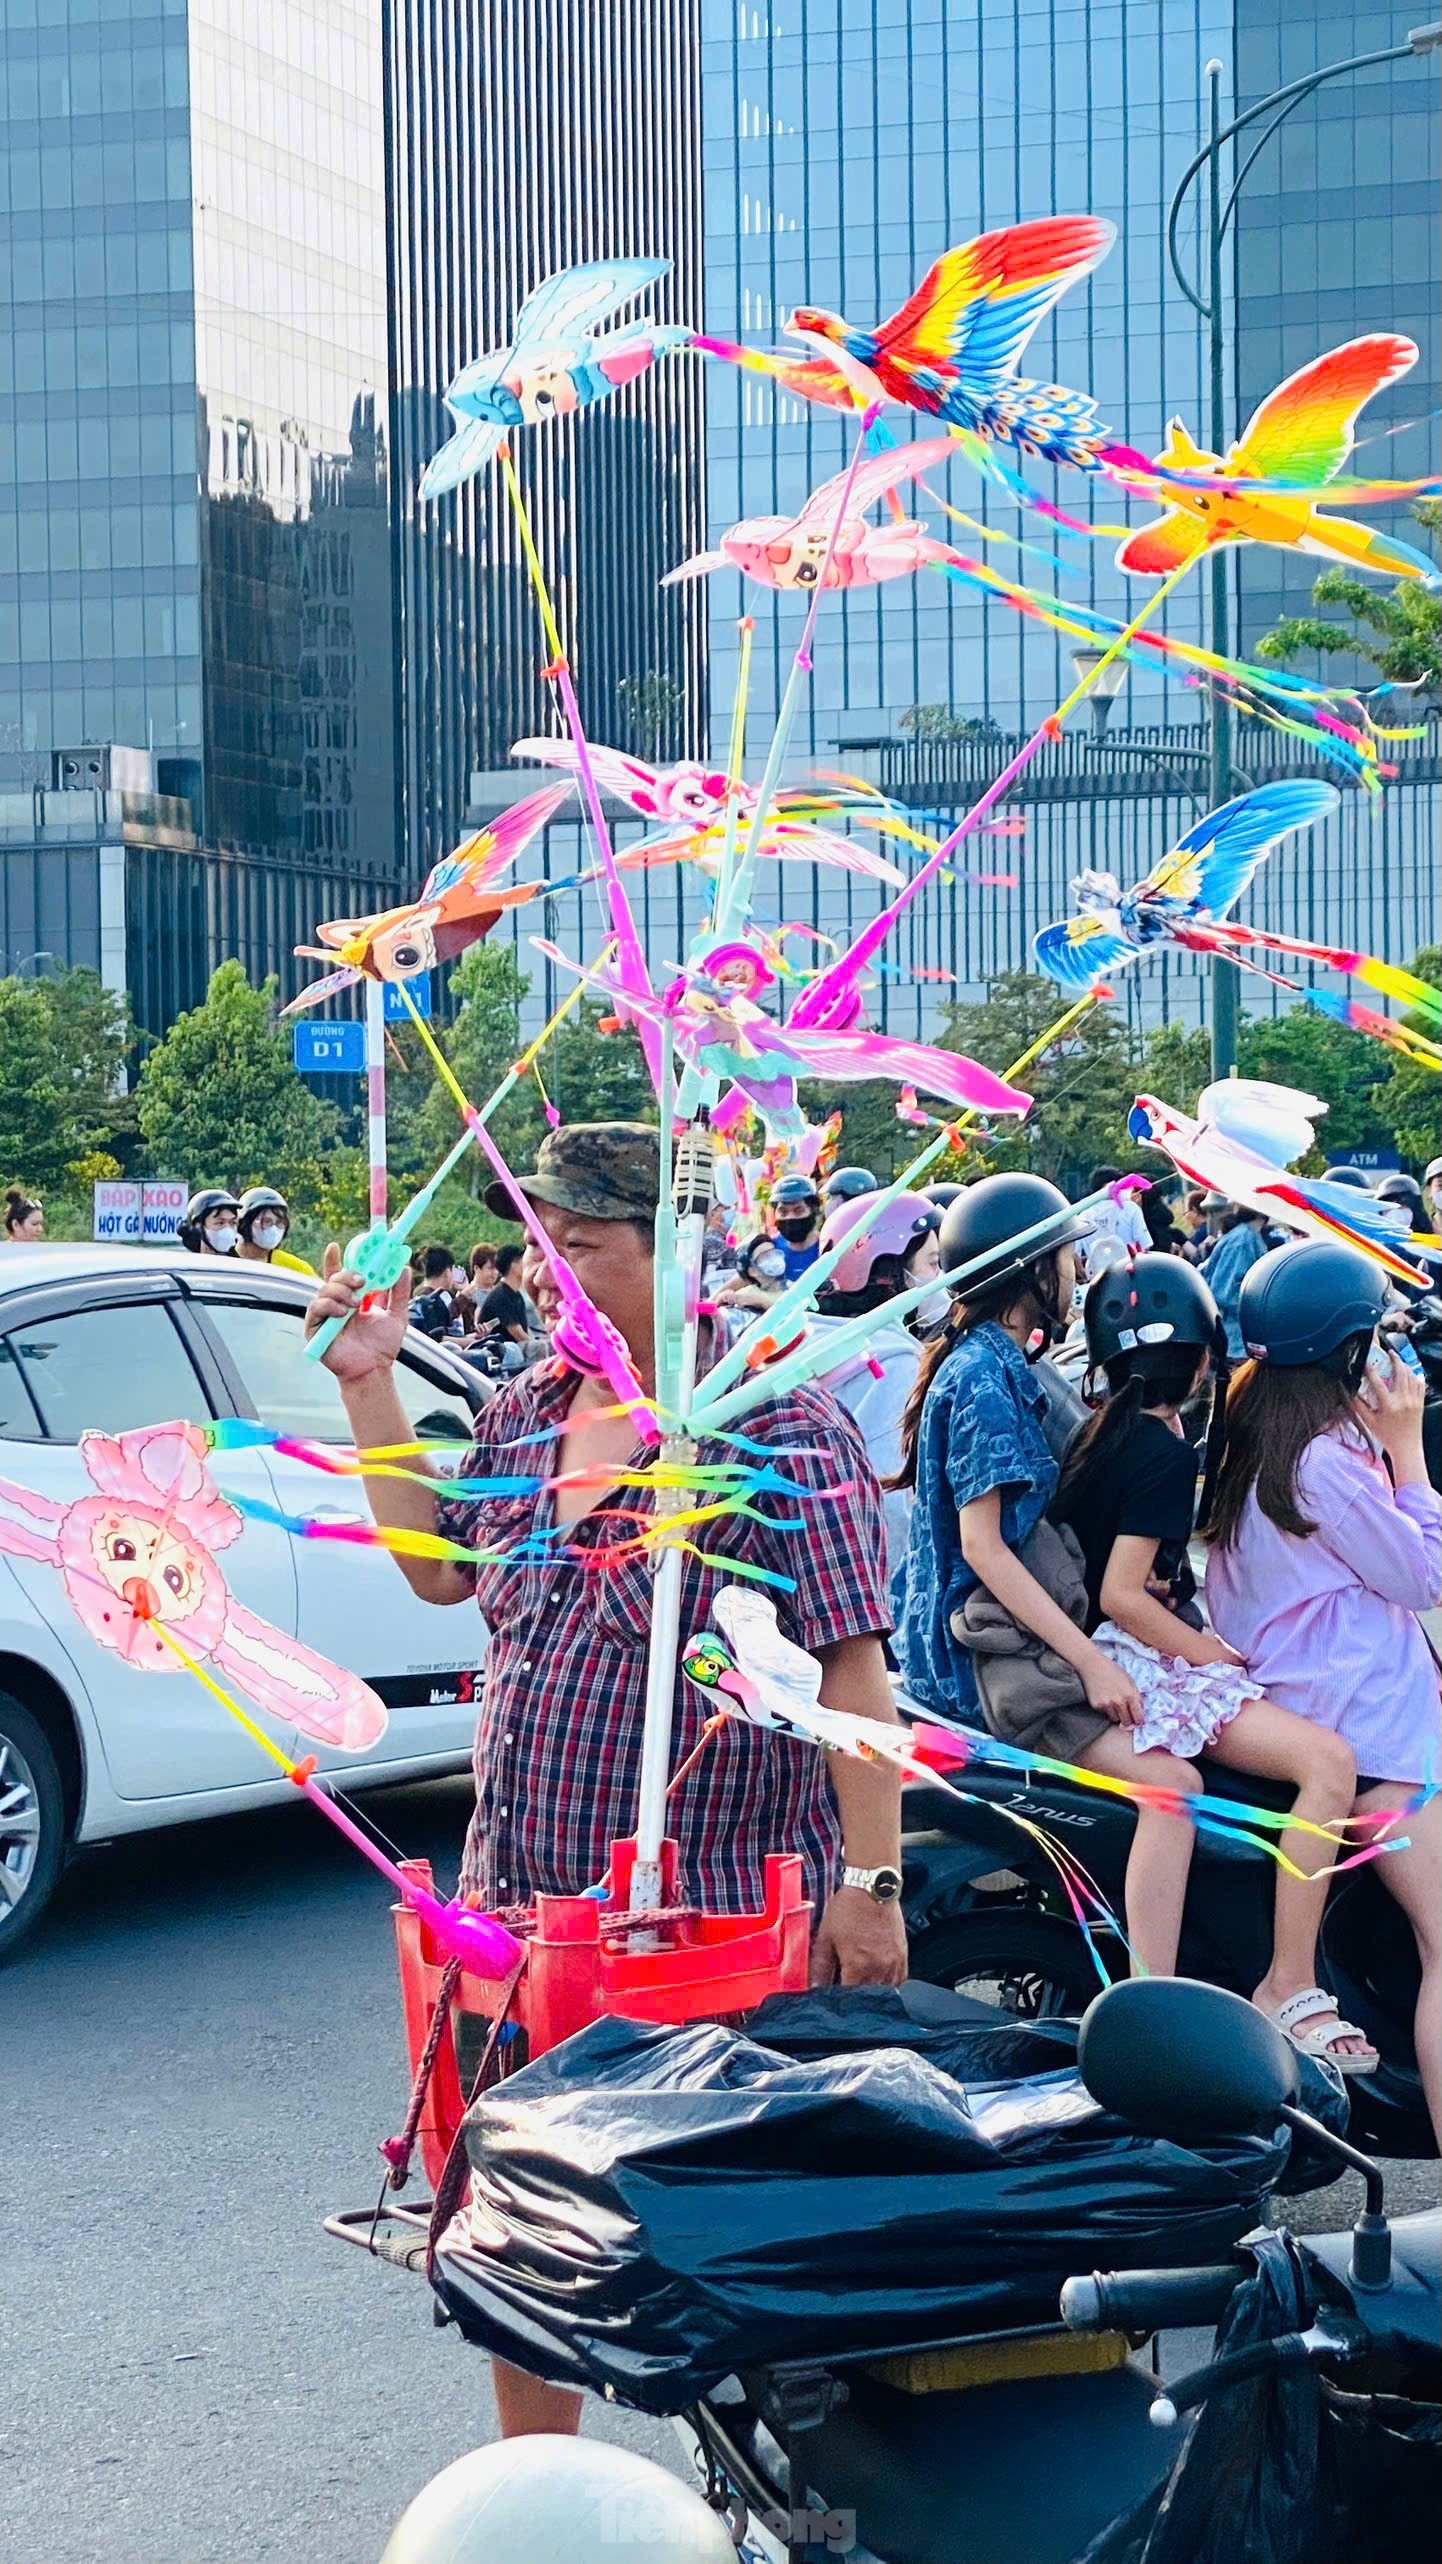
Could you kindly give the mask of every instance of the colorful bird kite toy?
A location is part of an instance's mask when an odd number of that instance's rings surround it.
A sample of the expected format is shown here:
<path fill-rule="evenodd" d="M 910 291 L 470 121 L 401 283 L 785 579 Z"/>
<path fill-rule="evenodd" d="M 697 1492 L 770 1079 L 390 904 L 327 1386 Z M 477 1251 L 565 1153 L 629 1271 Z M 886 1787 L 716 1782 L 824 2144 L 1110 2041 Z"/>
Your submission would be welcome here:
<path fill-rule="evenodd" d="M 1139 1094 L 1128 1118 L 1131 1139 L 1162 1151 L 1188 1183 L 1199 1184 L 1302 1234 L 1348 1244 L 1378 1263 L 1391 1278 L 1426 1290 L 1429 1277 L 1404 1253 L 1408 1236 L 1407 1213 L 1356 1188 L 1290 1172 L 1291 1163 L 1315 1146 L 1313 1123 L 1328 1111 L 1320 1099 L 1264 1081 L 1231 1079 L 1209 1086 L 1199 1098 L 1194 1118 L 1155 1098 Z"/>
<path fill-rule="evenodd" d="M 693 334 L 686 328 L 652 323 L 595 335 L 596 325 L 671 271 L 665 259 L 618 259 L 579 264 L 543 282 L 521 307 L 509 346 L 473 359 L 454 378 L 443 397 L 459 428 L 429 462 L 418 486 L 424 500 L 459 487 L 490 463 L 511 431 L 565 417 L 606 398 L 647 371 L 662 354 L 688 345 Z"/>
<path fill-rule="evenodd" d="M 1225 918 L 1261 864 L 1286 835 L 1326 817 L 1339 808 L 1340 796 L 1330 784 L 1306 779 L 1274 782 L 1234 799 L 1199 820 L 1141 883 L 1126 891 L 1110 873 L 1084 872 L 1071 885 L 1079 914 L 1041 929 L 1032 942 L 1037 966 L 1062 985 L 1079 990 L 1093 988 L 1158 944 L 1177 940 L 1178 928 Z"/>
<path fill-rule="evenodd" d="M 571 885 L 563 882 L 504 884 L 498 878 L 558 813 L 573 789 L 569 783 L 545 787 L 518 803 L 464 841 L 433 868 L 413 902 L 371 916 L 327 921 L 317 929 L 320 948 L 296 947 L 302 958 L 338 959 L 341 965 L 303 991 L 283 1012 L 296 1014 L 364 978 L 388 983 L 411 979 L 455 958 L 487 935 L 507 910 Z"/>
<path fill-rule="evenodd" d="M 769 516 L 743 520 L 722 536 L 718 548 L 694 556 L 666 575 L 661 584 L 667 586 L 729 566 L 758 583 L 777 591 L 811 593 L 820 582 L 830 591 L 883 583 L 950 557 L 950 547 L 928 534 L 919 522 L 904 517 L 878 526 L 868 523 L 866 512 L 910 477 L 944 464 L 955 450 L 950 436 L 892 448 L 863 462 L 855 472 L 836 475 L 814 491 L 796 517 Z"/>
<path fill-rule="evenodd" d="M 1359 1031 L 1379 1041 L 1416 1065 L 1442 1072 L 1442 1046 L 1428 1039 L 1406 1024 L 1385 1016 L 1340 993 L 1314 990 L 1306 991 L 1306 1001 L 1309 1006 L 1351 1029 Z"/>
<path fill-rule="evenodd" d="M 1126 536 L 1115 557 L 1125 571 L 1162 578 L 1218 544 L 1249 542 L 1303 550 L 1384 576 L 1442 585 L 1438 566 L 1403 543 L 1319 510 L 1313 495 L 1327 492 L 1353 449 L 1356 418 L 1368 400 L 1406 373 L 1417 362 L 1418 348 L 1409 338 L 1379 333 L 1338 346 L 1298 371 L 1268 394 L 1225 459 L 1198 447 L 1175 419 L 1155 468 L 1167 476 L 1168 512 Z M 1269 484 L 1261 495 L 1247 490 L 1251 480 Z M 1339 490 L 1335 502 L 1346 505 L 1349 494 Z M 1122 474 L 1137 486 L 1136 472 Z M 1143 458 L 1132 458 L 1145 475 Z"/>
<path fill-rule="evenodd" d="M 728 810 L 733 806 L 741 824 L 754 816 L 758 792 L 740 780 L 733 786 L 724 772 L 690 760 L 660 769 L 612 748 L 586 743 L 598 787 L 654 825 L 640 841 L 619 851 L 616 860 L 621 872 L 683 859 L 712 879 L 719 875 L 725 855 Z M 901 882 L 905 874 L 869 848 L 815 823 L 820 815 L 844 814 L 909 841 L 911 832 L 902 814 L 871 786 L 852 781 L 784 788 L 774 795 L 759 849 L 760 858 L 825 863 L 866 877 Z M 511 755 L 579 773 L 577 753 L 570 739 L 530 738 L 516 743 Z"/>
<path fill-rule="evenodd" d="M 94 1492 L 65 1506 L 13 1482 L 0 1481 L 0 1552 L 58 1568 L 68 1600 L 92 1642 L 143 1674 L 191 1673 L 325 1816 L 430 1923 L 443 1947 L 472 1966 L 513 1966 L 521 1946 L 492 1918 L 438 1902 L 414 1885 L 316 1782 L 314 1759 L 296 1764 L 223 1688 L 208 1667 L 227 1673 L 273 1721 L 327 1747 L 357 1754 L 375 1746 L 387 1730 L 386 1708 L 371 1687 L 248 1610 L 231 1593 L 215 1553 L 242 1537 L 243 1519 L 208 1474 L 206 1435 L 196 1426 L 179 1420 L 119 1434 L 82 1433 L 77 1449 Z"/>
<path fill-rule="evenodd" d="M 942 253 L 902 309 L 871 331 L 855 329 L 838 315 L 811 307 L 798 308 L 786 327 L 818 351 L 811 359 L 743 349 L 701 336 L 695 343 L 706 351 L 767 373 L 795 395 L 846 409 L 891 401 L 1052 462 L 1094 468 L 1102 435 L 1090 397 L 1019 377 L 1016 364 L 1034 332 L 1065 291 L 1096 268 L 1116 237 L 1111 223 L 1089 216 L 1051 217 L 985 234 Z"/>

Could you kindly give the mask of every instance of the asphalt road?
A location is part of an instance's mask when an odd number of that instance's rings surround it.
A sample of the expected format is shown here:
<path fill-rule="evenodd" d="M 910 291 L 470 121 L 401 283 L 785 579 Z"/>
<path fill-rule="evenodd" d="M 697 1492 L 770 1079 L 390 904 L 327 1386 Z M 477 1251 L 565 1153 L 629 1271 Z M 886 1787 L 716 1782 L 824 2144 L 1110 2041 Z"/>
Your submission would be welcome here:
<path fill-rule="evenodd" d="M 0 2560 L 12 2564 L 375 2564 L 405 2502 L 445 2462 L 495 2435 L 487 2361 L 432 2325 L 425 2283 L 376 2265 L 321 2233 L 327 2212 L 371 2204 L 380 2185 L 376 2143 L 402 2120 L 408 2089 L 385 1890 L 300 1807 L 137 1838 L 78 1864 L 28 1951 L 0 1976 L 0 2149 L 5 2203 L 0 2271 Z M 452 1862 L 467 1819 L 467 1783 L 460 1781 L 371 1797 L 367 1805 L 409 1851 Z M 594 2404 L 586 2428 L 679 2463 L 670 2432 Z"/>
<path fill-rule="evenodd" d="M 385 1892 L 301 1807 L 131 1840 L 78 1864 L 28 1952 L 0 1976 L 0 2147 L 5 2203 L 0 2275 L 0 2564 L 374 2564 L 405 2501 L 440 2465 L 494 2434 L 487 2364 L 432 2323 L 424 2284 L 373 2264 L 321 2234 L 325 2213 L 371 2203 L 380 2183 L 375 2143 L 400 2123 L 407 2089 Z M 468 1784 L 458 1781 L 372 1798 L 377 1821 L 444 1872 L 464 1831 Z M 670 2433 L 594 2404 L 586 2428 L 677 2463 Z M 1435 2165 L 1389 2167 L 1389 2197 L 1399 2210 L 1437 2199 Z M 1350 2182 L 1298 2204 L 1290 2222 L 1317 2230 L 1343 2221 L 1355 2192 Z"/>

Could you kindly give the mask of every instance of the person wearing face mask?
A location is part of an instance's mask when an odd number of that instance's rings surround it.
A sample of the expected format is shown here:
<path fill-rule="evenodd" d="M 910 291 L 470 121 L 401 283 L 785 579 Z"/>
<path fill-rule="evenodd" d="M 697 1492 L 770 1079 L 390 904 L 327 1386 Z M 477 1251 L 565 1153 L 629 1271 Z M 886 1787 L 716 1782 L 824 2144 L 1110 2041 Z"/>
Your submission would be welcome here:
<path fill-rule="evenodd" d="M 289 1207 L 283 1195 L 274 1188 L 257 1184 L 241 1195 L 238 1211 L 238 1243 L 236 1251 L 242 1260 L 262 1262 L 315 1279 L 314 1267 L 287 1251 L 285 1244 L 290 1224 Z"/>
<path fill-rule="evenodd" d="M 820 1237 L 823 1254 L 853 1238 L 818 1294 L 812 1332 L 822 1339 L 849 1318 L 883 1308 L 894 1295 L 927 1282 L 934 1287 L 912 1313 L 879 1325 L 862 1352 L 843 1357 L 836 1367 L 816 1376 L 854 1420 L 883 1484 L 900 1469 L 902 1414 L 916 1382 L 921 1339 L 946 1319 L 951 1303 L 941 1275 L 935 1208 L 918 1193 L 901 1193 L 866 1228 L 861 1226 L 871 1205 L 865 1196 L 844 1199 L 831 1210 Z M 893 1487 L 884 1492 L 888 1573 L 894 1573 L 904 1557 L 912 1498 L 908 1489 Z"/>
<path fill-rule="evenodd" d="M 177 1233 L 182 1246 L 192 1253 L 226 1255 L 234 1254 L 239 1244 L 238 1217 L 240 1206 L 237 1198 L 223 1187 L 204 1188 L 191 1196 Z"/>
<path fill-rule="evenodd" d="M 1442 1236 L 1442 1155 L 1429 1162 L 1425 1170 L 1423 1181 L 1425 1204 L 1432 1228 L 1437 1235 Z"/>
<path fill-rule="evenodd" d="M 797 1174 L 782 1177 L 772 1189 L 770 1204 L 774 1235 L 784 1261 L 786 1282 L 794 1280 L 814 1262 L 820 1250 L 821 1199 L 811 1178 Z"/>

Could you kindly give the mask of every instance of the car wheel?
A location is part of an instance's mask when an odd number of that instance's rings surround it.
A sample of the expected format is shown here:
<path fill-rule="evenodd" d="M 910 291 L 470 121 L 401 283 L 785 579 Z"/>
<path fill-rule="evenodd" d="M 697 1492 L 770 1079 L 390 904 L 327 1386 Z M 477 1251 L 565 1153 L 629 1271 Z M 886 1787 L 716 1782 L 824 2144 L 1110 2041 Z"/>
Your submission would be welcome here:
<path fill-rule="evenodd" d="M 1100 1979 L 1081 1935 L 1058 1918 L 1022 1909 L 960 1915 L 941 1922 L 912 1938 L 909 1950 L 909 1975 L 995 2006 L 1000 2012 L 1020 2020 L 1078 2016 L 1100 1990 Z"/>
<path fill-rule="evenodd" d="M 39 1919 L 58 1880 L 65 1857 L 67 1829 L 62 1782 L 53 1749 L 42 1727 L 28 1710 L 10 1696 L 0 1692 L 0 1964 L 10 1957 Z"/>

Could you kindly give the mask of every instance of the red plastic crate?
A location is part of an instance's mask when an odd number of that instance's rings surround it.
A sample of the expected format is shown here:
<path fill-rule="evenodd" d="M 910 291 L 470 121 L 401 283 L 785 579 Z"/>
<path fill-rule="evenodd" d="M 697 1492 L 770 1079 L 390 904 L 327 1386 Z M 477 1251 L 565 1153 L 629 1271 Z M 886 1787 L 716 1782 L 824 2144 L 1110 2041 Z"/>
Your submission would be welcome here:
<path fill-rule="evenodd" d="M 627 1911 L 636 1846 L 627 1840 L 612 1846 L 611 1898 L 540 1896 L 526 1938 L 526 1963 L 511 2004 L 510 2018 L 525 2032 L 530 2055 L 541 2054 L 598 2017 L 613 2015 L 652 2022 L 676 2023 L 747 2012 L 773 1992 L 803 1990 L 807 1984 L 811 1914 L 803 1893 L 803 1865 L 799 1854 L 770 1855 L 764 1865 L 764 1908 L 759 1915 L 710 1917 L 689 1912 L 645 1924 L 661 1946 L 639 1950 L 605 1938 L 604 1925 Z M 436 2185 L 462 2116 L 463 2098 L 453 2018 L 460 2011 L 492 2021 L 503 2002 L 505 1979 L 489 1980 L 462 1972 L 439 2044 L 417 2136 L 427 2177 Z M 447 1958 L 418 1914 L 406 1905 L 393 1907 L 408 2055 L 414 2076 L 430 2030 Z M 402 1865 L 419 1887 L 433 1891 L 430 1864 L 416 1860 Z M 676 1845 L 662 1847 L 666 1897 L 674 1895 Z"/>

